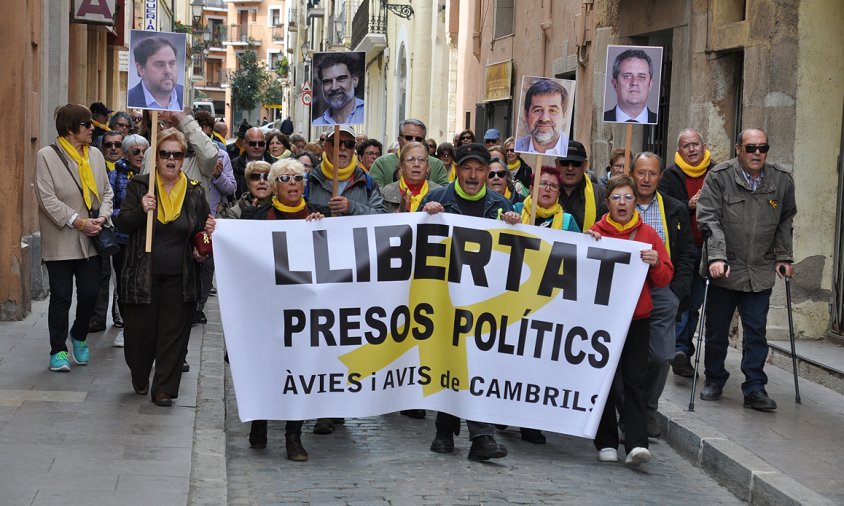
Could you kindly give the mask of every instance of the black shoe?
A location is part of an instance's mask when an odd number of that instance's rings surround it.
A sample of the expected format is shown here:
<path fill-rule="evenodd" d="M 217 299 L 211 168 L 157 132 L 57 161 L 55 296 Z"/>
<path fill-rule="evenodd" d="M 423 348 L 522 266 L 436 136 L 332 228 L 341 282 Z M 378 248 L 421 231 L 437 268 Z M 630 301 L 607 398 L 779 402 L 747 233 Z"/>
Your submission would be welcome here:
<path fill-rule="evenodd" d="M 264 449 L 267 445 L 267 420 L 254 420 L 251 424 L 249 439 L 250 447 L 254 449 Z"/>
<path fill-rule="evenodd" d="M 194 325 L 199 324 L 207 324 L 207 319 L 203 311 L 196 311 L 193 322 Z"/>
<path fill-rule="evenodd" d="M 712 383 L 705 383 L 705 384 L 700 394 L 700 400 L 713 401 L 719 399 L 722 395 L 722 386 Z"/>
<path fill-rule="evenodd" d="M 308 460 L 308 454 L 301 443 L 300 434 L 285 434 L 286 446 L 286 451 L 288 460 L 299 462 L 303 462 Z"/>
<path fill-rule="evenodd" d="M 133 379 L 132 384 L 133 388 L 136 394 L 141 395 L 145 395 L 150 392 L 149 391 L 149 383 L 144 386 L 140 386 L 134 382 L 134 380 Z"/>
<path fill-rule="evenodd" d="M 185 373 L 189 372 L 190 370 L 190 364 L 185 361 L 184 360 L 182 367 L 182 372 Z"/>
<path fill-rule="evenodd" d="M 216 296 L 217 294 L 217 288 L 212 285 L 211 289 L 210 287 L 209 295 L 212 296 Z"/>
<path fill-rule="evenodd" d="M 335 428 L 333 422 L 331 418 L 320 418 L 314 423 L 313 433 L 316 434 L 324 435 L 333 433 Z"/>
<path fill-rule="evenodd" d="M 124 323 L 120 315 L 113 315 L 113 326 L 117 328 L 124 328 Z"/>
<path fill-rule="evenodd" d="M 546 438 L 540 430 L 536 429 L 525 428 L 521 428 L 521 439 L 529 442 L 533 444 L 542 445 L 546 444 Z"/>
<path fill-rule="evenodd" d="M 507 451 L 505 447 L 497 443 L 492 436 L 487 435 L 483 435 L 474 438 L 468 455 L 468 459 L 474 461 L 481 461 L 496 458 L 501 458 L 507 456 Z"/>
<path fill-rule="evenodd" d="M 426 416 L 426 411 L 423 409 L 411 409 L 409 410 L 404 410 L 400 411 L 400 414 L 414 419 L 424 419 Z"/>
<path fill-rule="evenodd" d="M 691 364 L 690 357 L 681 351 L 677 351 L 671 363 L 673 373 L 676 375 L 687 378 L 692 378 L 694 375 L 694 369 Z"/>
<path fill-rule="evenodd" d="M 104 331 L 106 328 L 105 322 L 100 322 L 92 321 L 88 323 L 90 324 L 88 329 L 89 333 L 93 333 L 100 332 Z"/>
<path fill-rule="evenodd" d="M 433 452 L 446 454 L 447 453 L 453 453 L 454 445 L 453 437 L 451 433 L 445 433 L 437 431 L 435 438 L 430 446 L 430 450 Z"/>
<path fill-rule="evenodd" d="M 777 408 L 776 402 L 769 397 L 766 391 L 764 389 L 755 391 L 744 397 L 744 408 L 751 408 L 760 411 L 770 412 Z"/>

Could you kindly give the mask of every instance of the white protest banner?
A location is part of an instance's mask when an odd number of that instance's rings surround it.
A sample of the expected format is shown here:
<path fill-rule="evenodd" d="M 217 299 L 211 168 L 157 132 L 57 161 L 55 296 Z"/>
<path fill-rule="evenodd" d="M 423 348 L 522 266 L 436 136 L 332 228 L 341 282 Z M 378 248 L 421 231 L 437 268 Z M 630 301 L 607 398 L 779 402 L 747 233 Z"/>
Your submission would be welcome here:
<path fill-rule="evenodd" d="M 215 264 L 222 321 L 241 420 L 260 419 L 294 420 L 327 417 L 362 417 L 415 408 L 445 411 L 467 419 L 594 437 L 647 269 L 637 253 L 648 246 L 642 243 L 604 238 L 599 241 L 585 235 L 448 214 L 405 213 L 388 215 L 327 218 L 322 220 L 218 221 L 214 236 Z"/>

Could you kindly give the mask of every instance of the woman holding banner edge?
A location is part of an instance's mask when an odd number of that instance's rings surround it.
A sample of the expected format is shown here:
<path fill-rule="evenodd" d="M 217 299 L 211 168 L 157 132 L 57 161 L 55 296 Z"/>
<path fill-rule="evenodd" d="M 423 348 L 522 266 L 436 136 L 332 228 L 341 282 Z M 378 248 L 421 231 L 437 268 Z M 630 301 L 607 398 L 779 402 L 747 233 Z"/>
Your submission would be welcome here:
<path fill-rule="evenodd" d="M 625 436 L 626 464 L 636 466 L 650 461 L 651 455 L 648 449 L 647 422 L 644 393 L 649 345 L 650 313 L 653 306 L 650 294 L 650 287 L 664 287 L 669 284 L 673 275 L 673 266 L 662 241 L 654 229 L 641 220 L 636 209 L 636 186 L 632 177 L 623 175 L 610 178 L 606 188 L 606 201 L 609 212 L 586 232 L 597 240 L 604 236 L 621 239 L 634 240 L 651 244 L 652 249 L 642 250 L 639 257 L 650 266 L 638 300 L 619 361 L 617 373 L 621 376 L 624 392 L 624 405 L 620 408 L 625 421 Z M 604 462 L 614 462 L 618 461 L 617 448 L 619 442 L 614 395 L 610 392 L 593 442 L 599 451 L 598 460 Z"/>

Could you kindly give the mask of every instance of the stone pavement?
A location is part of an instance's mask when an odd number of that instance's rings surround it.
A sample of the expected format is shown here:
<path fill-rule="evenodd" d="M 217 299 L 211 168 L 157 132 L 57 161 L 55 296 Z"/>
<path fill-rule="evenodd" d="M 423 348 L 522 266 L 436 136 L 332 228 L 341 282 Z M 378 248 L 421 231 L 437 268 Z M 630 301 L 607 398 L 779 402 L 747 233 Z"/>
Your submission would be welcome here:
<path fill-rule="evenodd" d="M 637 470 L 618 464 L 598 464 L 590 441 L 549 433 L 549 445 L 535 446 L 522 441 L 512 428 L 496 436 L 511 450 L 507 458 L 487 464 L 466 461 L 469 444 L 464 433 L 456 439 L 455 455 L 438 455 L 427 450 L 433 435 L 433 413 L 424 421 L 394 415 L 350 420 L 329 437 L 312 435 L 307 421 L 303 441 L 312 458 L 305 464 L 285 460 L 282 422 L 271 422 L 269 448 L 259 451 L 248 449 L 248 424 L 239 423 L 233 389 L 222 364 L 223 342 L 216 297 L 206 307 L 209 325 L 194 327 L 188 359 L 193 369 L 183 377 L 181 393 L 173 408 L 159 408 L 132 391 L 121 350 L 110 347 L 115 328 L 89 336 L 93 359 L 88 367 L 73 366 L 71 373 L 51 373 L 47 368 L 46 301 L 33 303 L 33 313 L 23 322 L 0 322 L 0 504 L 322 504 L 701 504 L 736 504 L 746 500 L 756 504 L 844 504 L 839 446 L 844 434 L 844 395 L 801 379 L 802 405 L 794 405 L 791 373 L 769 365 L 769 392 L 780 405 L 776 413 L 761 413 L 742 408 L 738 352 L 731 350 L 728 365 L 733 375 L 720 402 L 695 401 L 695 413 L 687 413 L 689 381 L 671 375 L 661 407 L 664 439 L 652 443 L 654 462 Z"/>

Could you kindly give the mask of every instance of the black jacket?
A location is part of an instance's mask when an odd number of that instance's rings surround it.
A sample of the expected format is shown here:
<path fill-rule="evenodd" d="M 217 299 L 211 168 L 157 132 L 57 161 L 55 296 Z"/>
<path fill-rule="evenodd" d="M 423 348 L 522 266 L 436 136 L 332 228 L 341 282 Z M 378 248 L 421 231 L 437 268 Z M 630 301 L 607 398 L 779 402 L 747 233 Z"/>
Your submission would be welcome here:
<path fill-rule="evenodd" d="M 590 227 L 584 227 L 585 209 L 585 201 L 584 197 L 585 187 L 585 180 L 581 180 L 571 195 L 567 194 L 564 188 L 561 188 L 559 201 L 565 212 L 569 213 L 575 218 L 580 230 L 586 230 Z M 595 201 L 596 209 L 595 223 L 597 223 L 608 210 L 606 204 L 604 187 L 595 177 L 587 173 L 583 177 L 589 177 L 592 184 Z"/>
<path fill-rule="evenodd" d="M 674 267 L 674 272 L 670 287 L 680 301 L 680 308 L 688 305 L 688 298 L 694 270 L 695 247 L 693 242 L 687 207 L 684 203 L 661 192 L 663 198 L 670 250 L 671 261 Z"/>

